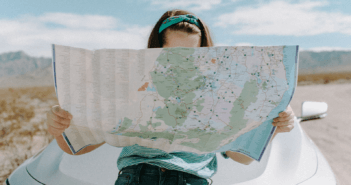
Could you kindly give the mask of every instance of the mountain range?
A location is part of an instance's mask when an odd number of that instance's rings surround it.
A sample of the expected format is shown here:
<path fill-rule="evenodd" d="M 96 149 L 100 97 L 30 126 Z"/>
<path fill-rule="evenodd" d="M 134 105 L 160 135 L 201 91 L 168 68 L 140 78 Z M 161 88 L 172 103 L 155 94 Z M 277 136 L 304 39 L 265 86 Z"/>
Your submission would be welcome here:
<path fill-rule="evenodd" d="M 302 51 L 300 52 L 299 53 L 299 74 L 311 74 L 332 73 L 336 73 L 351 72 L 351 51 L 330 51 L 318 52 L 306 51 Z"/>
<path fill-rule="evenodd" d="M 52 58 L 34 57 L 28 55 L 22 51 L 18 51 L 16 52 L 9 52 L 0 54 L 0 88 L 15 87 L 47 86 L 53 86 L 54 84 L 52 64 Z M 351 51 L 327 51 L 323 52 L 301 51 L 299 53 L 299 67 L 298 65 L 299 75 L 329 73 L 334 73 L 351 72 Z"/>

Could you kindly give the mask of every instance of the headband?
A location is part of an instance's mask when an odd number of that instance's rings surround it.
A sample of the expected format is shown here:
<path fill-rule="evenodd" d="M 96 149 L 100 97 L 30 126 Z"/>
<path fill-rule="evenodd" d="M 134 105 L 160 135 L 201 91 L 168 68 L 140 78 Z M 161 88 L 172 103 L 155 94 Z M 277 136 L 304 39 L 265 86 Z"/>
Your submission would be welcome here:
<path fill-rule="evenodd" d="M 193 15 L 187 14 L 185 15 L 180 15 L 167 18 L 161 25 L 159 29 L 159 33 L 161 33 L 163 30 L 172 25 L 184 21 L 194 24 L 200 28 L 201 30 L 201 25 L 200 25 L 197 17 Z"/>

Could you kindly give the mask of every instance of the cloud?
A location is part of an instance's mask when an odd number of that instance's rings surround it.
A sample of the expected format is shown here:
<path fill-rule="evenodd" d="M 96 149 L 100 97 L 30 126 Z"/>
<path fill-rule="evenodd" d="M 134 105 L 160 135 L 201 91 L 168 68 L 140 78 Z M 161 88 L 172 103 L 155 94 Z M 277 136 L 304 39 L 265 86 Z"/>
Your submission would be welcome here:
<path fill-rule="evenodd" d="M 351 35 L 351 15 L 347 15 L 337 12 L 324 12 L 316 9 L 318 8 L 326 6 L 327 2 L 318 2 L 304 1 L 294 4 L 283 1 L 273 1 L 268 4 L 260 4 L 256 7 L 239 7 L 234 12 L 220 15 L 218 19 L 218 22 L 214 25 L 225 28 L 232 25 L 234 28 L 233 34 L 264 35 L 280 35 L 305 36 L 316 35 L 326 33 L 341 33 Z"/>
<path fill-rule="evenodd" d="M 151 3 L 151 5 L 161 5 L 163 9 L 178 8 L 186 8 L 190 11 L 198 12 L 201 11 L 205 10 L 209 10 L 215 6 L 213 5 L 219 5 L 221 2 L 221 0 L 152 0 Z"/>
<path fill-rule="evenodd" d="M 37 18 L 33 18 L 41 22 L 58 24 L 64 26 L 68 28 L 95 29 L 111 29 L 116 28 L 117 24 L 117 19 L 111 16 L 91 15 L 80 15 L 68 13 L 48 13 Z"/>
<path fill-rule="evenodd" d="M 88 49 L 117 48 L 140 49 L 146 48 L 147 44 L 147 40 L 152 28 L 152 25 L 143 27 L 126 24 L 113 17 L 96 15 L 82 15 L 66 13 L 49 13 L 37 16 L 26 15 L 16 19 L 0 19 L 0 53 L 4 52 L 22 50 L 33 56 L 40 56 L 51 57 L 51 44 L 57 44 L 83 48 Z"/>

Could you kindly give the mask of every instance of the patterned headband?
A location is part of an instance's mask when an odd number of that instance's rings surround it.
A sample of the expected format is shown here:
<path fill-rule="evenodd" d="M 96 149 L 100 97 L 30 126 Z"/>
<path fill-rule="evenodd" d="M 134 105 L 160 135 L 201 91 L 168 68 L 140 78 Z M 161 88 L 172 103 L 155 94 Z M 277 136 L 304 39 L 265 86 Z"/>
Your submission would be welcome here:
<path fill-rule="evenodd" d="M 197 17 L 193 15 L 187 14 L 185 15 L 180 15 L 167 18 L 161 25 L 159 29 L 159 33 L 161 33 L 163 30 L 172 25 L 184 21 L 194 24 L 200 28 L 201 30 L 201 25 L 200 25 Z"/>

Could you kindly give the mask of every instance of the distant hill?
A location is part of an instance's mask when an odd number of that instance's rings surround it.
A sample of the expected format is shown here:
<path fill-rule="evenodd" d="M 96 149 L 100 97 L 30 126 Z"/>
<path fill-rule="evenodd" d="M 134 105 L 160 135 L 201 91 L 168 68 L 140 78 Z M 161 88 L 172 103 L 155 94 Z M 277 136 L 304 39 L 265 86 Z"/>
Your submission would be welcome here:
<path fill-rule="evenodd" d="M 300 52 L 299 53 L 299 74 L 311 74 L 330 73 L 351 72 L 351 51 L 338 51 L 322 52 L 302 51 Z"/>
<path fill-rule="evenodd" d="M 0 88 L 11 87 L 19 87 L 42 86 L 53 86 L 54 84 L 52 66 L 52 58 L 36 57 L 30 57 L 22 51 L 18 51 L 16 52 L 11 52 L 0 54 Z M 301 51 L 299 54 L 299 75 L 312 74 L 351 72 L 351 51 L 339 51 L 323 52 Z"/>
<path fill-rule="evenodd" d="M 51 64 L 49 65 L 51 66 L 44 68 L 40 68 L 33 71 L 31 71 L 25 74 L 13 76 L 4 77 L 0 78 L 0 88 L 17 87 L 32 87 L 37 86 L 35 87 L 50 86 L 54 86 L 53 70 Z"/>
<path fill-rule="evenodd" d="M 4 53 L 0 55 L 0 78 L 3 77 L 15 76 L 25 74 L 29 72 L 34 71 L 38 69 L 43 69 L 48 67 L 51 66 L 52 60 L 51 58 L 37 57 L 31 57 L 22 51 L 18 51 L 16 52 L 12 52 Z"/>

